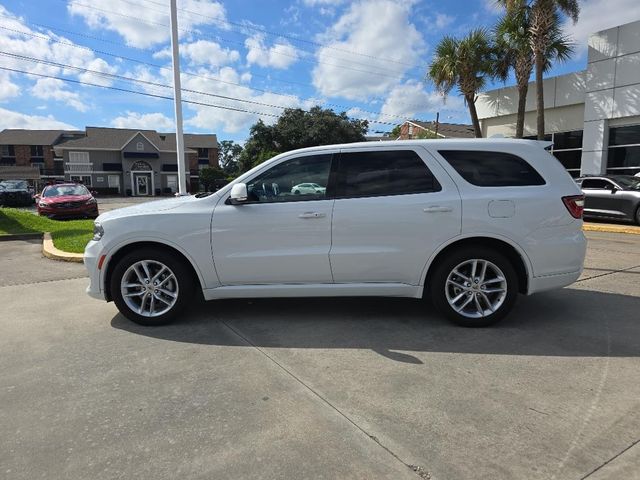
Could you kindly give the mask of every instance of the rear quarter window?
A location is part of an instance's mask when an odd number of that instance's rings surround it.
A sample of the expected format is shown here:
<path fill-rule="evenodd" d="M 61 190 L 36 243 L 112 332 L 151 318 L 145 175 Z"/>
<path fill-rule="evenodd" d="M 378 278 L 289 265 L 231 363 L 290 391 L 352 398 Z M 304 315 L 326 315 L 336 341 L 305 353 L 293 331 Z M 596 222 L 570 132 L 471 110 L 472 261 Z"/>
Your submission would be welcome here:
<path fill-rule="evenodd" d="M 519 156 L 504 152 L 457 150 L 439 150 L 438 152 L 456 171 L 464 180 L 476 186 L 485 187 L 528 186 L 538 186 L 546 183 L 542 177 L 529 163 Z"/>

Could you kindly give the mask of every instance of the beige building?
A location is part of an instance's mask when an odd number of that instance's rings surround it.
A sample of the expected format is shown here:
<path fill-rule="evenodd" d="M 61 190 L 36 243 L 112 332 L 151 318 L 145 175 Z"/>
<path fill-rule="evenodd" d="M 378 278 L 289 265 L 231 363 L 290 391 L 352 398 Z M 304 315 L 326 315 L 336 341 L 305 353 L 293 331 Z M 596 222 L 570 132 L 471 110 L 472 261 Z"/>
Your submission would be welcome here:
<path fill-rule="evenodd" d="M 553 153 L 565 166 L 572 175 L 609 173 L 614 174 L 634 174 L 640 172 L 640 20 L 592 34 L 589 39 L 587 70 L 544 79 L 544 94 L 546 139 L 553 141 Z M 483 136 L 513 136 L 515 131 L 517 104 L 517 87 L 506 87 L 482 93 L 479 97 L 477 105 Z M 535 82 L 529 84 L 526 106 L 525 125 L 525 136 L 536 136 Z"/>

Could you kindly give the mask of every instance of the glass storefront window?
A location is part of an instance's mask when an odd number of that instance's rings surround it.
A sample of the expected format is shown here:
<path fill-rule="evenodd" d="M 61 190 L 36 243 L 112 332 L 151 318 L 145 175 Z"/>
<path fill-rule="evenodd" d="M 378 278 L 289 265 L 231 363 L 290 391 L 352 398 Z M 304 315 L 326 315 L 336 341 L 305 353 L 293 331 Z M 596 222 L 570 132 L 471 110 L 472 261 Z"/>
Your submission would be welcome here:
<path fill-rule="evenodd" d="M 619 174 L 634 175 L 640 171 L 640 124 L 620 127 L 613 127 L 609 129 L 609 144 L 607 166 L 607 173 L 614 174 Z"/>

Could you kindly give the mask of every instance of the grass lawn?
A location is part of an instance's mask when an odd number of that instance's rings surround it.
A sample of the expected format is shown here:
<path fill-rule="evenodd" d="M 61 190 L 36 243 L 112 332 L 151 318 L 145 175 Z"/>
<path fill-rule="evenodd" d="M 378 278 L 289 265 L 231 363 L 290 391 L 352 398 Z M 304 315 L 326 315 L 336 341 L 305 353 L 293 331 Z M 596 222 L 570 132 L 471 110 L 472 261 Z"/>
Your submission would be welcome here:
<path fill-rule="evenodd" d="M 55 246 L 59 249 L 67 252 L 78 253 L 83 253 L 85 247 L 93 235 L 93 220 L 74 220 L 62 221 L 54 220 L 36 215 L 31 212 L 8 208 L 0 208 L 0 235 L 45 232 L 50 232 Z"/>

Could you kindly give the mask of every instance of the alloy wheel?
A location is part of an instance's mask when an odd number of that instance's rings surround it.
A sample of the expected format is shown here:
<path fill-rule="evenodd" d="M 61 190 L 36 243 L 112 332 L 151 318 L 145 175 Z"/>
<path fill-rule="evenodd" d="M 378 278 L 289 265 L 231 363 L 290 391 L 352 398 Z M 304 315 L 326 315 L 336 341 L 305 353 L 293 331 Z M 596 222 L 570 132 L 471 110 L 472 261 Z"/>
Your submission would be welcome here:
<path fill-rule="evenodd" d="M 445 284 L 445 293 L 448 303 L 455 312 L 467 318 L 482 318 L 490 315 L 497 311 L 503 304 L 507 295 L 507 283 L 506 276 L 494 263 L 481 259 L 469 259 L 457 265 L 448 275 Z"/>
<path fill-rule="evenodd" d="M 132 311 L 144 317 L 158 317 L 171 310 L 178 300 L 179 288 L 176 276 L 168 266 L 156 260 L 142 260 L 132 264 L 125 272 L 121 280 L 120 288 L 123 300 Z"/>

